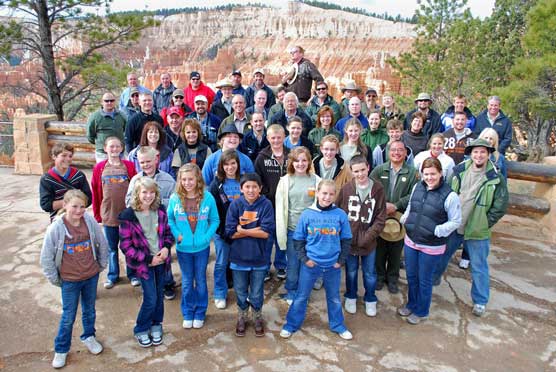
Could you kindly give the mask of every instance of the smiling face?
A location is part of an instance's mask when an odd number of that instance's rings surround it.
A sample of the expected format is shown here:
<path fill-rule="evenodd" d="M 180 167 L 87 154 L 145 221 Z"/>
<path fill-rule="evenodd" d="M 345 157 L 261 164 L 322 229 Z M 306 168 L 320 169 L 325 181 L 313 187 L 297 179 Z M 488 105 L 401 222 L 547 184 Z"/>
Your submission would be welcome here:
<path fill-rule="evenodd" d="M 487 162 L 489 158 L 489 153 L 486 147 L 476 147 L 472 149 L 471 154 L 471 158 L 473 162 L 473 164 L 476 168 L 480 168 L 484 167 Z"/>
<path fill-rule="evenodd" d="M 142 154 L 139 152 L 137 156 L 139 163 L 140 166 L 142 170 L 146 175 L 150 176 L 154 174 L 156 170 L 157 164 L 156 159 L 150 156 Z"/>
<path fill-rule="evenodd" d="M 193 89 L 194 90 L 200 89 L 199 88 L 201 83 L 201 79 L 199 77 L 195 77 L 190 79 L 190 83 Z"/>
<path fill-rule="evenodd" d="M 136 74 L 129 74 L 127 77 L 128 86 L 131 87 L 137 87 L 138 85 L 138 78 Z"/>
<path fill-rule="evenodd" d="M 292 122 L 288 124 L 288 128 L 290 140 L 293 143 L 297 143 L 301 135 L 302 131 L 302 123 L 295 121 Z"/>
<path fill-rule="evenodd" d="M 389 158 L 392 164 L 396 165 L 400 165 L 405 159 L 407 152 L 406 154 L 406 149 L 403 143 L 401 142 L 395 142 L 390 145 L 389 152 Z"/>
<path fill-rule="evenodd" d="M 197 180 L 194 172 L 192 172 L 187 171 L 181 173 L 180 181 L 181 185 L 186 192 L 187 194 L 194 193 L 195 193 L 196 186 L 197 184 Z"/>
<path fill-rule="evenodd" d="M 454 106 L 454 111 L 457 112 L 463 112 L 465 108 L 466 102 L 466 100 L 462 98 L 455 98 L 453 102 Z"/>
<path fill-rule="evenodd" d="M 166 89 L 166 88 L 170 87 L 171 83 L 171 78 L 169 74 L 165 73 L 161 75 L 161 83 L 162 87 Z"/>
<path fill-rule="evenodd" d="M 367 185 L 368 183 L 369 165 L 367 164 L 361 163 L 357 163 L 351 166 L 351 172 L 354 178 L 357 185 Z"/>
<path fill-rule="evenodd" d="M 196 144 L 198 140 L 199 135 L 197 130 L 193 127 L 188 125 L 185 128 L 184 134 L 187 144 L 192 145 Z"/>
<path fill-rule="evenodd" d="M 264 85 L 264 76 L 262 73 L 258 72 L 254 74 L 254 83 L 257 88 L 262 88 Z"/>
<path fill-rule="evenodd" d="M 195 102 L 194 103 L 195 110 L 197 114 L 202 116 L 206 114 L 208 105 L 205 101 L 201 100 L 199 100 Z"/>
<path fill-rule="evenodd" d="M 323 158 L 328 162 L 332 161 L 336 156 L 338 152 L 338 148 L 336 143 L 327 141 L 321 145 L 320 150 L 323 155 Z"/>
<path fill-rule="evenodd" d="M 251 122 L 252 126 L 255 133 L 262 133 L 264 130 L 264 118 L 262 114 L 260 113 L 255 113 L 252 115 Z"/>
<path fill-rule="evenodd" d="M 104 112 L 113 112 L 115 109 L 115 98 L 113 94 L 109 93 L 105 93 L 102 98 L 102 107 Z"/>
<path fill-rule="evenodd" d="M 149 114 L 152 112 L 153 104 L 153 99 L 151 95 L 140 95 L 140 102 L 141 110 L 145 113 Z"/>
<path fill-rule="evenodd" d="M 439 184 L 442 177 L 442 174 L 437 168 L 433 167 L 427 167 L 422 170 L 422 174 L 424 182 L 426 183 L 429 189 L 433 189 L 437 187 Z"/>
<path fill-rule="evenodd" d="M 183 119 L 177 114 L 172 114 L 168 116 L 167 115 L 168 124 L 173 133 L 179 133 Z"/>
<path fill-rule="evenodd" d="M 234 86 L 235 87 L 239 87 L 241 84 L 242 80 L 242 76 L 238 74 L 234 74 L 231 76 L 231 80 Z"/>
<path fill-rule="evenodd" d="M 328 89 L 326 85 L 324 84 L 318 84 L 316 88 L 316 95 L 322 100 L 326 99 L 328 95 Z"/>
<path fill-rule="evenodd" d="M 233 93 L 233 87 L 227 86 L 221 88 L 222 95 L 225 100 L 229 100 L 232 97 Z"/>
<path fill-rule="evenodd" d="M 107 154 L 109 158 L 114 159 L 119 159 L 120 155 L 123 150 L 122 142 L 118 139 L 111 139 L 105 143 L 104 150 Z"/>
<path fill-rule="evenodd" d="M 380 113 L 371 113 L 368 119 L 369 123 L 369 127 L 371 131 L 377 131 L 380 125 Z"/>
<path fill-rule="evenodd" d="M 157 128 L 150 128 L 147 132 L 147 140 L 150 146 L 151 145 L 157 145 L 160 138 L 160 134 Z"/>
<path fill-rule="evenodd" d="M 67 150 L 63 150 L 61 153 L 56 156 L 53 156 L 54 164 L 55 168 L 60 172 L 58 173 L 64 174 L 70 166 L 72 162 L 73 154 L 73 153 Z"/>
<path fill-rule="evenodd" d="M 282 90 L 277 93 L 276 98 L 278 102 L 282 102 L 283 103 L 286 92 L 287 91 Z"/>
<path fill-rule="evenodd" d="M 390 141 L 388 142 L 398 141 L 401 139 L 402 131 L 399 129 L 390 129 L 388 130 L 388 134 Z"/>
<path fill-rule="evenodd" d="M 417 100 L 417 106 L 419 109 L 420 110 L 424 111 L 428 110 L 431 104 L 431 101 L 427 100 Z"/>
<path fill-rule="evenodd" d="M 330 129 L 330 128 L 332 124 L 332 117 L 331 113 L 327 112 L 324 112 L 320 117 L 320 126 L 326 130 Z"/>
<path fill-rule="evenodd" d="M 283 148 L 283 144 L 285 137 L 284 133 L 283 133 L 279 131 L 269 131 L 267 134 L 267 139 L 271 145 L 271 149 L 275 151 L 281 151 Z"/>
<path fill-rule="evenodd" d="M 241 186 L 241 190 L 245 199 L 246 199 L 248 203 L 252 203 L 258 199 L 260 195 L 261 189 L 257 182 L 253 181 L 245 181 Z"/>
<path fill-rule="evenodd" d="M 284 107 L 287 112 L 295 112 L 297 108 L 297 102 L 296 98 L 292 95 L 289 95 L 284 98 Z"/>
<path fill-rule="evenodd" d="M 236 175 L 239 166 L 236 160 L 234 159 L 230 159 L 223 164 L 223 169 L 227 178 L 230 179 L 234 179 Z"/>
<path fill-rule="evenodd" d="M 244 97 L 242 95 L 238 94 L 233 97 L 232 101 L 232 105 L 234 110 L 235 115 L 242 115 L 245 111 L 246 106 Z"/>
<path fill-rule="evenodd" d="M 443 151 L 444 145 L 444 140 L 438 136 L 436 136 L 432 138 L 430 143 L 430 147 L 429 147 L 432 154 L 436 157 L 440 155 Z"/>
<path fill-rule="evenodd" d="M 345 130 L 348 140 L 349 144 L 357 143 L 360 137 L 361 133 L 361 128 L 357 125 L 348 125 Z"/>
<path fill-rule="evenodd" d="M 487 107 L 488 113 L 491 117 L 495 117 L 499 114 L 500 108 L 500 103 L 498 100 L 492 99 L 488 102 L 488 103 Z"/>
<path fill-rule="evenodd" d="M 240 142 L 240 138 L 238 134 L 234 133 L 228 133 L 222 137 L 222 149 L 223 151 L 231 149 L 235 149 L 239 146 Z"/>
<path fill-rule="evenodd" d="M 453 126 L 455 130 L 457 133 L 461 133 L 464 129 L 466 125 L 467 119 L 465 114 L 456 114 L 454 117 L 453 122 Z"/>
<path fill-rule="evenodd" d="M 416 134 L 420 133 L 423 127 L 423 122 L 421 118 L 416 117 L 412 120 L 411 125 L 411 132 Z"/>
<path fill-rule="evenodd" d="M 144 210 L 148 210 L 156 198 L 156 192 L 154 189 L 150 189 L 145 187 L 141 187 L 139 191 L 139 200 L 141 204 L 141 209 Z"/>
<path fill-rule="evenodd" d="M 322 185 L 320 189 L 317 192 L 317 199 L 320 206 L 325 208 L 329 206 L 333 203 L 335 199 L 336 193 L 335 187 L 331 185 Z"/>
<path fill-rule="evenodd" d="M 360 114 L 361 110 L 361 104 L 360 100 L 356 97 L 350 99 L 348 110 L 349 108 L 349 113 L 353 116 L 357 116 Z"/>
<path fill-rule="evenodd" d="M 266 91 L 262 90 L 259 90 L 255 95 L 255 106 L 261 108 L 263 108 L 265 105 L 267 101 L 267 95 Z"/>
<path fill-rule="evenodd" d="M 173 98 L 172 98 L 174 106 L 181 107 L 184 101 L 184 97 L 180 95 L 175 95 L 177 96 L 173 96 Z"/>
<path fill-rule="evenodd" d="M 87 208 L 85 202 L 80 198 L 76 197 L 72 197 L 69 201 L 63 203 L 63 207 L 66 212 L 65 216 L 68 221 L 73 222 L 78 222 L 83 216 Z"/>
<path fill-rule="evenodd" d="M 393 105 L 394 101 L 393 97 L 389 95 L 384 95 L 382 99 L 382 103 L 385 108 L 389 108 Z"/>
<path fill-rule="evenodd" d="M 306 175 L 309 165 L 309 161 L 305 154 L 304 153 L 300 153 L 297 157 L 297 158 L 293 160 L 293 167 L 296 175 L 300 176 L 301 175 Z"/>

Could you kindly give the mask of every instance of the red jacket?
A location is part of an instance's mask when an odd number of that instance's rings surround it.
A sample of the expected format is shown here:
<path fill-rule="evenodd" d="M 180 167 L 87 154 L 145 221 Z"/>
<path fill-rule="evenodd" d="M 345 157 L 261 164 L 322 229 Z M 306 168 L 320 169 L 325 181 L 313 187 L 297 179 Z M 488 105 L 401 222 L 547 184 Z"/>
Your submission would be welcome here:
<path fill-rule="evenodd" d="M 92 190 L 92 199 L 93 213 L 95 218 L 97 222 L 101 223 L 102 219 L 100 213 L 100 209 L 103 198 L 102 180 L 101 177 L 106 164 L 108 160 L 104 160 L 103 162 L 97 163 L 93 169 L 91 184 Z M 128 176 L 130 180 L 136 173 L 135 167 L 133 162 L 121 159 L 122 163 L 124 164 L 127 169 Z"/>
<path fill-rule="evenodd" d="M 215 92 L 211 88 L 207 86 L 202 82 L 201 82 L 198 90 L 193 90 L 190 83 L 187 88 L 184 89 L 184 103 L 190 107 L 194 109 L 194 101 L 195 97 L 199 95 L 203 95 L 207 98 L 208 102 L 207 112 L 209 111 L 215 96 Z"/>

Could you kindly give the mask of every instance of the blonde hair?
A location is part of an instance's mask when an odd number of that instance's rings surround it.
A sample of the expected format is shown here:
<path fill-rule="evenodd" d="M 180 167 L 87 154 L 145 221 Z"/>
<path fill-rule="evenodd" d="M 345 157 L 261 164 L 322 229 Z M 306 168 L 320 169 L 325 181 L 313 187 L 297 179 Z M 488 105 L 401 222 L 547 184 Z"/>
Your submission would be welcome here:
<path fill-rule="evenodd" d="M 317 187 L 317 191 L 319 191 L 325 186 L 331 186 L 336 192 L 336 184 L 334 180 L 328 179 L 323 179 L 318 183 Z"/>
<path fill-rule="evenodd" d="M 88 198 L 86 194 L 82 191 L 78 189 L 72 189 L 67 191 L 66 191 L 63 197 L 63 203 L 65 204 L 69 203 L 72 199 L 76 198 L 81 200 L 84 204 L 86 207 L 88 203 Z M 66 208 L 61 208 L 57 213 L 57 215 L 60 215 L 66 212 Z"/>
<path fill-rule="evenodd" d="M 344 145 L 344 144 L 348 144 L 349 141 L 347 133 L 349 127 L 354 126 L 358 127 L 360 132 L 359 136 L 356 143 L 356 152 L 366 157 L 368 155 L 368 151 L 367 146 L 363 143 L 361 139 L 361 135 L 363 131 L 363 128 L 360 122 L 357 118 L 350 118 L 346 123 L 344 130 L 345 135 L 341 144 Z"/>
<path fill-rule="evenodd" d="M 196 179 L 196 183 L 195 192 L 197 195 L 195 196 L 197 203 L 197 207 L 200 208 L 200 205 L 203 199 L 204 193 L 205 183 L 200 169 L 197 164 L 188 163 L 179 168 L 177 176 L 176 188 L 175 191 L 179 198 L 183 207 L 185 210 L 187 193 L 181 182 L 181 178 L 183 174 L 189 172 L 193 173 Z M 238 170 L 239 168 L 239 161 L 238 163 Z"/>
<path fill-rule="evenodd" d="M 138 178 L 135 182 L 131 197 L 131 201 L 130 205 L 133 210 L 137 211 L 141 210 L 142 203 L 141 203 L 139 195 L 142 187 L 148 190 L 155 190 L 155 199 L 150 206 L 150 210 L 158 211 L 160 204 L 160 191 L 156 181 L 152 178 L 145 176 L 143 176 Z"/>
<path fill-rule="evenodd" d="M 486 128 L 480 133 L 479 138 L 483 139 L 487 136 L 493 137 L 492 138 L 494 143 L 493 143 L 492 147 L 494 148 L 494 152 L 493 152 L 495 160 L 497 161 L 500 155 L 498 151 L 499 143 L 499 138 L 498 134 L 495 129 L 491 128 Z"/>
<path fill-rule="evenodd" d="M 267 137 L 269 133 L 280 133 L 285 136 L 285 131 L 281 124 L 271 124 L 267 129 Z"/>
<path fill-rule="evenodd" d="M 307 175 L 311 175 L 313 173 L 312 164 L 312 158 L 310 152 L 307 148 L 303 146 L 299 146 L 291 150 L 288 156 L 287 169 L 287 175 L 291 175 L 295 174 L 295 170 L 293 164 L 294 160 L 296 162 L 300 154 L 305 154 L 308 161 L 308 166 L 306 172 Z"/>
<path fill-rule="evenodd" d="M 340 147 L 340 142 L 336 136 L 331 134 L 325 136 L 321 139 L 320 144 L 321 148 L 323 146 L 325 142 L 330 142 L 335 144 L 337 149 L 337 151 Z"/>

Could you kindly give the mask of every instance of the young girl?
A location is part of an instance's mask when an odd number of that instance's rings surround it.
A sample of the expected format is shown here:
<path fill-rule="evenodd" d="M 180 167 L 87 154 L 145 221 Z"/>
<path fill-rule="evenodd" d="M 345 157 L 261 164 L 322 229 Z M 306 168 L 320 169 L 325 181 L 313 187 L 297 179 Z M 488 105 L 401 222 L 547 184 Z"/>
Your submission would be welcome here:
<path fill-rule="evenodd" d="M 340 153 L 345 162 L 349 164 L 349 162 L 354 155 L 363 155 L 371 165 L 372 163 L 372 153 L 370 148 L 361 141 L 361 136 L 363 128 L 359 120 L 355 118 L 351 118 L 346 123 L 344 130 L 344 139 L 340 147 Z"/>
<path fill-rule="evenodd" d="M 227 150 L 223 152 L 218 165 L 216 176 L 209 188 L 210 192 L 216 201 L 220 223 L 214 237 L 214 241 L 216 250 L 216 259 L 214 269 L 214 302 L 217 309 L 225 309 L 228 289 L 227 270 L 229 262 L 230 244 L 231 241 L 225 238 L 225 227 L 226 215 L 231 202 L 237 199 L 241 196 L 240 183 L 239 158 L 236 151 L 232 150 Z"/>
<path fill-rule="evenodd" d="M 330 180 L 322 180 L 318 185 L 316 202 L 302 213 L 294 234 L 295 244 L 302 263 L 297 294 L 287 314 L 286 323 L 280 333 L 281 337 L 288 338 L 300 328 L 305 318 L 309 297 L 315 281 L 322 275 L 326 292 L 326 297 L 330 330 L 337 333 L 342 338 L 348 340 L 353 338 L 352 333 L 345 327 L 340 298 L 341 267 L 344 263 L 349 253 L 352 237 L 350 227 L 346 213 L 333 204 L 336 195 L 335 184 Z"/>
<path fill-rule="evenodd" d="M 172 162 L 172 168 L 176 174 L 181 166 L 190 163 L 197 164 L 201 170 L 202 169 L 205 161 L 212 153 L 211 149 L 207 145 L 202 142 L 202 130 L 199 122 L 195 119 L 185 119 L 182 125 L 181 135 L 183 143 L 175 150 Z"/>
<path fill-rule="evenodd" d="M 289 305 L 292 303 L 298 287 L 300 264 L 298 257 L 293 245 L 293 232 L 294 232 L 301 213 L 314 202 L 315 198 L 316 187 L 321 179 L 312 171 L 310 151 L 304 147 L 298 147 L 289 152 L 288 159 L 287 174 L 281 178 L 278 184 L 276 194 L 276 232 L 280 249 L 286 249 L 287 263 L 285 287 L 287 291 L 285 298 Z"/>
<path fill-rule="evenodd" d="M 182 166 L 178 172 L 178 180 L 175 193 L 171 196 L 168 208 L 169 225 L 176 241 L 177 258 L 182 272 L 182 294 L 181 307 L 183 318 L 183 328 L 201 328 L 204 324 L 208 302 L 208 292 L 206 280 L 206 271 L 210 250 L 210 240 L 216 231 L 219 221 L 215 200 L 209 192 L 204 190 L 205 186 L 199 167 L 192 163 Z"/>
<path fill-rule="evenodd" d="M 137 151 L 143 146 L 149 146 L 159 151 L 159 162 L 158 169 L 170 174 L 175 179 L 176 176 L 174 171 L 171 166 L 172 164 L 173 154 L 171 148 L 166 143 L 166 136 L 165 132 L 160 124 L 154 121 L 145 123 L 141 134 L 140 143 L 135 149 L 131 150 L 127 158 L 134 163 L 137 172 L 142 171 L 137 156 Z"/>
<path fill-rule="evenodd" d="M 316 118 L 315 128 L 310 131 L 308 135 L 308 139 L 313 143 L 315 147 L 315 151 L 312 155 L 315 157 L 321 154 L 320 147 L 321 141 L 325 136 L 329 135 L 333 135 L 339 139 L 340 141 L 341 137 L 341 133 L 335 129 L 333 125 L 335 121 L 333 109 L 329 106 L 323 106 L 318 112 Z"/>
<path fill-rule="evenodd" d="M 93 211 L 96 221 L 103 224 L 104 231 L 109 247 L 109 266 L 107 278 L 104 284 L 104 288 L 108 289 L 112 288 L 119 279 L 119 256 L 118 252 L 119 238 L 119 226 L 118 215 L 125 207 L 125 196 L 131 179 L 136 173 L 134 165 L 131 161 L 121 160 L 120 156 L 123 149 L 123 142 L 117 137 L 109 137 L 105 139 L 104 150 L 109 159 L 97 163 L 94 168 L 91 181 L 92 191 L 92 199 Z M 127 267 L 127 275 L 130 280 L 136 279 L 134 273 Z"/>
<path fill-rule="evenodd" d="M 421 166 L 426 159 L 431 157 L 437 159 L 441 162 L 442 166 L 442 171 L 445 181 L 447 181 L 451 178 L 452 170 L 455 165 L 453 159 L 444 152 L 445 139 L 443 135 L 439 133 L 434 133 L 431 137 L 429 141 L 429 150 L 423 151 L 418 154 L 414 159 L 413 163 L 415 168 L 419 170 Z"/>
<path fill-rule="evenodd" d="M 262 315 L 262 308 L 264 300 L 264 279 L 269 268 L 269 262 L 266 250 L 268 246 L 266 242 L 275 227 L 274 218 L 274 213 L 271 202 L 265 196 L 261 196 L 262 183 L 260 177 L 255 173 L 247 173 L 241 178 L 240 185 L 243 195 L 231 203 L 226 217 L 225 234 L 227 238 L 232 240 L 230 254 L 231 267 L 233 275 L 234 290 L 236 294 L 238 309 L 238 320 L 236 326 L 236 336 L 244 336 L 246 331 L 248 309 L 250 304 L 253 309 L 255 336 L 262 337 L 265 333 Z"/>
<path fill-rule="evenodd" d="M 144 176 L 137 179 L 134 185 L 131 200 L 131 207 L 123 210 L 119 215 L 120 223 L 120 247 L 126 256 L 127 265 L 136 271 L 136 275 L 140 279 L 143 292 L 143 302 L 139 311 L 134 329 L 134 334 L 141 347 L 148 347 L 152 345 L 161 345 L 163 338 L 162 324 L 164 313 L 164 295 L 165 273 L 170 267 L 170 249 L 174 242 L 170 229 L 166 212 L 160 201 L 159 189 L 154 179 Z"/>
<path fill-rule="evenodd" d="M 64 195 L 61 213 L 48 228 L 43 243 L 40 260 L 44 275 L 54 285 L 61 287 L 62 301 L 62 315 L 57 336 L 55 340 L 55 355 L 51 365 L 56 369 L 65 366 L 67 354 L 70 350 L 73 324 L 75 319 L 80 297 L 81 299 L 83 332 L 80 338 L 87 348 L 93 354 L 99 354 L 103 349 L 102 345 L 95 339 L 95 324 L 96 314 L 95 310 L 96 290 L 100 271 L 104 270 L 107 264 L 108 246 L 100 227 L 93 217 L 85 213 L 88 202 L 87 196 L 81 190 L 68 190 Z"/>
<path fill-rule="evenodd" d="M 315 152 L 313 143 L 306 138 L 302 135 L 303 129 L 303 125 L 302 120 L 299 116 L 294 116 L 289 118 L 287 127 L 289 134 L 285 139 L 284 144 L 285 147 L 291 150 L 292 149 L 301 146 L 307 147 L 312 155 Z"/>
<path fill-rule="evenodd" d="M 313 165 L 316 175 L 320 176 L 323 179 L 331 179 L 335 181 L 337 190 L 338 190 L 351 180 L 352 176 L 349 167 L 349 162 L 345 162 L 340 155 L 340 143 L 338 139 L 335 135 L 327 135 L 322 138 L 320 146 L 321 154 L 313 160 Z"/>

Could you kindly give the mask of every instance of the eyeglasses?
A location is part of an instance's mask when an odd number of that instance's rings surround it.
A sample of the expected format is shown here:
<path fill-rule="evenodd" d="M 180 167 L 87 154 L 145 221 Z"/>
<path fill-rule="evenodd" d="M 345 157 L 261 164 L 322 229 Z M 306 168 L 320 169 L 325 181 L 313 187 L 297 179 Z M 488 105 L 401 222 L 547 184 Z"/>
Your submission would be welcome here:
<path fill-rule="evenodd" d="M 325 87 L 319 87 L 315 89 L 318 91 L 323 91 L 328 89 Z"/>
<path fill-rule="evenodd" d="M 298 50 L 294 50 L 290 51 L 290 55 L 291 53 L 292 55 L 300 51 Z"/>
<path fill-rule="evenodd" d="M 182 96 L 174 96 L 175 99 L 184 99 L 184 97 Z"/>
<path fill-rule="evenodd" d="M 111 103 L 115 102 L 115 99 L 107 99 L 103 100 L 105 103 Z"/>

